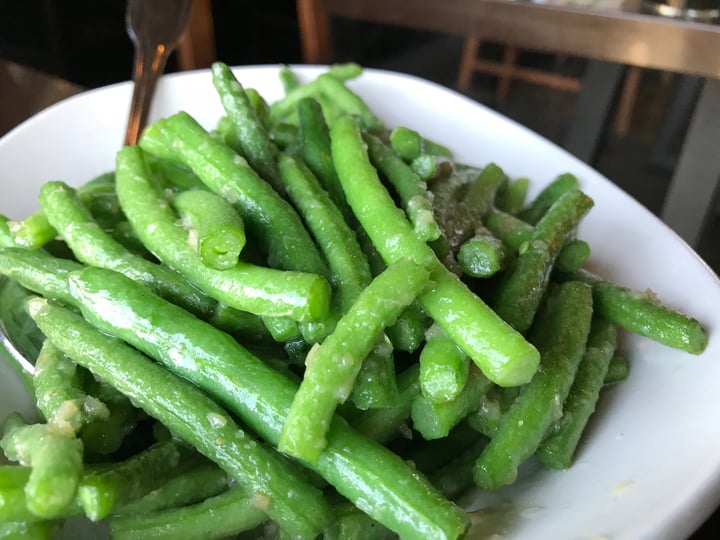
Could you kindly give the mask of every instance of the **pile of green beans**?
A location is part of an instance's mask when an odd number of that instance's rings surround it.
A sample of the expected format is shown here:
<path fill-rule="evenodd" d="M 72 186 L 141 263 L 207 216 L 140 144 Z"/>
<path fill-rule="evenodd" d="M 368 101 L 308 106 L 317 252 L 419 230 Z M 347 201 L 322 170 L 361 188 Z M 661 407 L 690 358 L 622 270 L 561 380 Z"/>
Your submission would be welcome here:
<path fill-rule="evenodd" d="M 356 64 L 336 65 L 311 81 L 302 81 L 285 65 L 278 72 L 285 96 L 272 104 L 239 82 L 229 67 L 216 62 L 210 75 L 226 113 L 211 132 L 183 111 L 148 126 L 138 144 L 118 151 L 115 169 L 75 190 L 59 180 L 46 183 L 39 192 L 40 209 L 22 221 L 0 217 L 0 264 L 3 321 L 31 344 L 36 369 L 29 383 L 41 421 L 33 423 L 14 412 L 3 421 L 0 446 L 10 464 L 0 466 L 0 536 L 51 539 L 70 517 L 105 522 L 113 539 L 213 539 L 241 534 L 271 538 L 462 538 L 469 530 L 470 518 L 454 501 L 470 488 L 493 490 L 516 480 L 519 465 L 534 455 L 548 468 L 570 468 L 603 386 L 624 380 L 630 370 L 616 338 L 620 327 L 693 354 L 701 354 L 708 340 L 700 322 L 664 305 L 652 294 L 634 292 L 589 272 L 590 245 L 577 237 L 577 225 L 594 204 L 576 177 L 562 173 L 532 201 L 526 200 L 529 178 L 511 179 L 498 164 L 471 165 L 455 161 L 451 150 L 404 125 L 388 128 L 346 82 L 363 72 Z"/>

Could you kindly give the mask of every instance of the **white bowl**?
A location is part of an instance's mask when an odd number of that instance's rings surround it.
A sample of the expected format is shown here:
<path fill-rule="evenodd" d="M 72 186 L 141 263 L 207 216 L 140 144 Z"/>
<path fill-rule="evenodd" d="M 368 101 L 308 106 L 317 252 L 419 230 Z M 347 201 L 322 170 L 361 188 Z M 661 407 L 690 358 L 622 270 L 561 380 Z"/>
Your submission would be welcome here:
<path fill-rule="evenodd" d="M 477 493 L 466 499 L 470 509 L 489 508 L 487 520 L 479 520 L 471 534 L 473 538 L 488 538 L 495 534 L 514 539 L 650 539 L 687 537 L 720 503 L 720 361 L 720 342 L 715 335 L 720 327 L 720 287 L 717 277 L 681 239 L 636 201 L 591 168 L 548 141 L 500 115 L 456 93 L 429 82 L 397 73 L 369 70 L 349 84 L 389 126 L 406 125 L 450 147 L 459 159 L 478 166 L 494 160 L 512 176 L 527 176 L 533 180 L 530 196 L 561 172 L 573 172 L 596 204 L 578 233 L 592 245 L 591 267 L 605 278 L 636 289 L 655 291 L 666 303 L 699 319 L 711 334 L 708 348 L 701 356 L 688 355 L 634 335 L 622 334 L 621 345 L 631 364 L 630 379 L 604 391 L 574 466 L 566 472 L 544 470 L 531 461 L 522 469 L 518 483 L 491 494 Z M 131 89 L 127 82 L 74 96 L 36 115 L 0 139 L 0 213 L 19 219 L 37 208 L 36 196 L 41 183 L 58 178 L 76 186 L 113 167 L 115 153 L 122 143 Z M 223 112 L 207 70 L 167 76 L 160 81 L 151 115 L 154 119 L 184 109 L 210 129 Z M 257 89 L 270 101 L 283 95 L 276 66 L 242 67 L 235 71 L 243 85 Z M 0 414 L 31 407 L 11 369 L 2 368 L 0 384 Z M 324 68 L 295 66 L 302 80 L 309 80 Z"/>

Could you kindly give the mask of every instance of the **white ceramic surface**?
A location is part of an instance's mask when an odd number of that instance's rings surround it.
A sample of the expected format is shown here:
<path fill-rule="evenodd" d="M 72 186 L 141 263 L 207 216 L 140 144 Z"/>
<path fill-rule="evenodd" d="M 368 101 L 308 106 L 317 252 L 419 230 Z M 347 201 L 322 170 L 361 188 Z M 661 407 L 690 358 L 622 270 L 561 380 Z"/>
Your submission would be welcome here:
<path fill-rule="evenodd" d="M 720 502 L 720 328 L 720 286 L 717 278 L 689 247 L 651 213 L 601 175 L 546 140 L 486 108 L 438 85 L 396 73 L 369 70 L 351 85 L 390 126 L 405 124 L 450 147 L 459 159 L 479 166 L 494 160 L 512 176 L 529 176 L 533 181 L 530 197 L 559 173 L 569 171 L 580 177 L 583 188 L 597 203 L 583 223 L 579 235 L 593 246 L 592 268 L 606 278 L 633 288 L 654 290 L 666 302 L 698 318 L 710 332 L 709 346 L 701 357 L 678 352 L 636 336 L 622 335 L 622 347 L 631 363 L 630 379 L 604 392 L 575 465 L 566 472 L 544 471 L 531 462 L 521 470 L 519 482 L 494 494 L 478 494 L 468 499 L 470 509 L 496 508 L 479 513 L 471 537 L 526 539 L 640 539 L 683 538 L 690 534 Z M 40 183 L 58 178 L 77 185 L 113 167 L 114 155 L 122 143 L 130 95 L 130 84 L 120 84 L 75 96 L 36 115 L 0 140 L 0 213 L 19 219 L 37 207 L 36 196 Z M 222 112 L 208 72 L 191 72 L 164 77 L 159 86 L 151 116 L 157 118 L 184 109 L 211 128 Z M 237 76 L 244 85 L 257 88 L 269 101 L 282 95 L 275 66 L 237 68 Z M 0 415 L 24 404 L 18 382 L 5 366 L 0 372 Z M 307 81 L 322 68 L 296 67 L 299 76 Z"/>

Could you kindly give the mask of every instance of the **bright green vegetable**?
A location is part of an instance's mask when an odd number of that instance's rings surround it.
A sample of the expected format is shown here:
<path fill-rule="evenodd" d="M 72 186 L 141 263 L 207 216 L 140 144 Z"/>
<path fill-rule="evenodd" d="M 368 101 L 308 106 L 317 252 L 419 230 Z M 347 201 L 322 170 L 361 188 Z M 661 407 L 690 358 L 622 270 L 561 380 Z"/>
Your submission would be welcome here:
<path fill-rule="evenodd" d="M 373 164 L 384 178 L 391 184 L 399 199 L 419 239 L 429 242 L 435 240 L 440 237 L 441 231 L 433 216 L 432 202 L 428 194 L 426 185 L 412 169 L 377 137 L 369 133 L 365 133 L 363 138 L 368 147 L 368 154 Z"/>
<path fill-rule="evenodd" d="M 430 273 L 409 260 L 401 259 L 373 280 L 338 322 L 335 329 L 320 346 L 311 350 L 307 357 L 304 377 L 285 420 L 278 447 L 280 451 L 307 461 L 316 461 L 327 444 L 326 435 L 336 407 L 350 395 L 354 382 L 363 362 L 385 327 L 394 322 L 403 308 L 410 304 L 427 282 Z"/>
<path fill-rule="evenodd" d="M 663 304 L 652 291 L 635 291 L 607 281 L 585 270 L 581 270 L 569 276 L 558 276 L 562 279 L 573 279 L 582 281 L 591 285 L 596 309 L 598 313 L 626 329 L 664 344 L 694 354 L 700 354 L 705 350 L 708 338 L 706 330 L 700 322 Z"/>
<path fill-rule="evenodd" d="M 202 264 L 193 250 L 186 242 L 183 230 L 175 225 L 176 218 L 166 201 L 157 195 L 148 179 L 149 175 L 141 149 L 137 147 L 127 147 L 118 152 L 117 175 L 117 185 L 118 195 L 124 210 L 141 240 L 165 263 L 179 271 L 200 288 L 220 301 L 237 309 L 259 315 L 287 317 L 302 321 L 319 320 L 326 316 L 329 308 L 330 290 L 328 283 L 321 276 L 300 272 L 281 271 L 240 262 L 229 270 L 215 270 Z"/>
<path fill-rule="evenodd" d="M 550 208 L 564 193 L 579 189 L 579 181 L 575 176 L 569 173 L 560 175 L 546 186 L 533 200 L 528 207 L 522 210 L 518 213 L 518 217 L 522 220 L 532 225 L 537 224 L 543 216 Z"/>
<path fill-rule="evenodd" d="M 32 468 L 24 489 L 27 506 L 33 514 L 43 518 L 52 518 L 60 516 L 73 501 L 83 469 L 83 446 L 72 430 L 68 433 L 47 424 L 27 425 L 18 413 L 14 413 L 7 417 L 3 425 L 3 435 L 0 445 L 9 459 Z"/>
<path fill-rule="evenodd" d="M 518 178 L 509 182 L 505 185 L 500 187 L 496 195 L 494 203 L 497 208 L 512 215 L 516 215 L 522 208 L 525 202 L 530 182 L 529 178 Z"/>
<path fill-rule="evenodd" d="M 191 190 L 179 193 L 173 200 L 173 205 L 182 219 L 183 225 L 188 232 L 188 242 L 195 247 L 202 262 L 206 265 L 219 270 L 224 270 L 234 267 L 238 262 L 240 253 L 246 241 L 244 224 L 241 217 L 229 203 L 217 195 L 206 191 Z"/>
<path fill-rule="evenodd" d="M 260 436 L 273 445 L 277 444 L 286 416 L 297 390 L 296 384 L 263 363 L 227 335 L 193 317 L 181 309 L 147 292 L 123 276 L 98 269 L 88 269 L 71 278 L 73 292 L 80 300 L 85 317 L 102 330 L 118 336 L 160 362 L 177 374 L 186 377 L 219 400 Z M 360 435 L 337 416 L 330 425 L 327 446 L 315 463 L 304 463 L 320 474 L 344 496 L 385 526 L 406 538 L 455 538 L 461 536 L 469 524 L 465 513 L 441 497 L 422 477 L 415 474 L 401 458 Z M 152 332 L 138 331 L 142 328 L 152 328 Z"/>
<path fill-rule="evenodd" d="M 611 384 L 625 380 L 629 374 L 629 366 L 626 358 L 620 355 L 616 355 L 611 359 L 605 379 L 605 384 Z"/>
<path fill-rule="evenodd" d="M 578 282 L 569 282 L 558 287 L 557 291 L 548 299 L 537 324 L 533 328 L 531 338 L 541 352 L 541 367 L 503 416 L 501 423 L 490 442 L 477 459 L 473 469 L 475 482 L 482 489 L 496 489 L 515 480 L 518 466 L 535 452 L 553 422 L 561 413 L 561 407 L 569 391 L 584 352 L 592 315 L 592 294 L 589 286 Z"/>
<path fill-rule="evenodd" d="M 221 62 L 214 62 L 211 68 L 213 83 L 230 121 L 229 125 L 233 128 L 232 135 L 233 142 L 238 144 L 233 149 L 246 158 L 252 168 L 278 192 L 283 193 L 278 169 L 270 139 L 262 123 L 258 117 L 242 85 L 236 78 L 229 67 Z"/>
<path fill-rule="evenodd" d="M 267 514 L 258 505 L 258 501 L 249 496 L 240 488 L 235 488 L 191 506 L 159 511 L 147 514 L 111 517 L 108 521 L 112 538 L 116 540 L 176 539 L 191 540 L 210 540 L 226 538 L 254 528 L 267 520 Z"/>
<path fill-rule="evenodd" d="M 398 404 L 399 394 L 395 369 L 395 362 L 392 345 L 386 335 L 382 335 L 365 358 L 353 384 L 353 388 L 350 398 L 357 408 L 363 410 L 374 408 L 384 408 L 393 407 Z"/>
<path fill-rule="evenodd" d="M 491 387 L 490 381 L 480 373 L 474 366 L 470 371 L 466 385 L 457 397 L 453 401 L 435 402 L 421 394 L 414 399 L 411 412 L 413 426 L 427 441 L 444 437 L 472 411 L 477 409 L 484 395 Z"/>
<path fill-rule="evenodd" d="M 419 378 L 423 395 L 432 402 L 447 402 L 455 400 L 464 388 L 468 380 L 470 364 L 468 357 L 455 344 L 437 325 L 433 325 L 426 333 L 426 342 L 419 356 L 419 363 L 420 367 Z"/>
<path fill-rule="evenodd" d="M 504 268 L 506 256 L 505 248 L 503 242 L 490 234 L 480 233 L 465 241 L 460 247 L 457 257 L 458 263 L 465 273 L 473 277 L 484 278 L 490 277 L 494 275 Z"/>
<path fill-rule="evenodd" d="M 490 379 L 502 385 L 517 385 L 528 381 L 535 372 L 539 358 L 537 351 L 518 333 L 513 330 L 475 295 L 454 275 L 441 264 L 430 247 L 416 238 L 413 229 L 381 183 L 375 170 L 368 159 L 357 123 L 350 117 L 344 117 L 336 122 L 331 131 L 332 152 L 339 178 L 351 207 L 379 253 L 388 264 L 403 258 L 409 258 L 430 269 L 434 287 L 422 293 L 418 299 L 428 314 L 470 357 Z"/>
<path fill-rule="evenodd" d="M 42 211 L 37 211 L 21 221 L 8 221 L 7 224 L 10 232 L 16 245 L 26 248 L 36 249 L 41 247 L 57 236 L 57 232 L 52 226 Z"/>
<path fill-rule="evenodd" d="M 255 494 L 258 501 L 264 500 L 267 512 L 291 533 L 304 537 L 314 537 L 329 518 L 327 508 L 321 493 L 307 484 L 285 460 L 256 441 L 236 424 L 228 413 L 192 384 L 177 377 L 118 340 L 95 330 L 79 316 L 39 298 L 28 301 L 28 310 L 46 335 L 69 356 L 98 376 L 109 381 L 152 416 L 164 423 L 171 431 L 227 470 L 250 495 Z M 162 485 L 169 476 L 177 474 L 184 451 L 174 440 L 151 453 L 83 479 L 79 494 L 82 505 L 92 519 L 101 519 L 114 510 Z M 122 275 L 91 267 L 87 275 L 97 274 L 102 281 L 109 282 L 116 280 L 133 284 Z M 148 295 L 138 290 L 134 292 L 141 300 Z M 235 341 L 218 331 L 223 340 Z M 178 308 L 178 312 L 192 319 L 191 315 Z M 247 380 L 247 384 L 255 384 L 256 380 Z"/>
<path fill-rule="evenodd" d="M 552 428 L 537 450 L 536 455 L 545 466 L 558 469 L 570 468 L 578 444 L 592 413 L 594 412 L 601 389 L 605 382 L 609 364 L 615 351 L 617 341 L 616 328 L 614 324 L 600 317 L 594 317 L 588 338 L 585 352 L 568 395 L 564 402 L 562 416 Z"/>

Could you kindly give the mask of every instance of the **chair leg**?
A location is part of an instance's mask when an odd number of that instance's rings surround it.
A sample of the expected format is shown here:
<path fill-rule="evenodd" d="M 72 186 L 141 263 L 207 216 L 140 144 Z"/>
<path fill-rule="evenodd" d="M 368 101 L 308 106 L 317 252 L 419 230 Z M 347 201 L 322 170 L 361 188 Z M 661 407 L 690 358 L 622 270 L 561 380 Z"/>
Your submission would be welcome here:
<path fill-rule="evenodd" d="M 642 69 L 637 67 L 632 66 L 628 67 L 621 91 L 615 118 L 615 131 L 620 135 L 626 135 L 629 129 L 641 79 Z"/>
<path fill-rule="evenodd" d="M 499 77 L 496 90 L 496 100 L 498 104 L 503 104 L 507 97 L 513 77 L 512 74 L 517 62 L 518 50 L 515 46 L 506 46 L 504 53 L 503 63 L 507 70 L 501 75 Z"/>
<path fill-rule="evenodd" d="M 476 36 L 465 37 L 463 51 L 458 72 L 457 88 L 464 93 L 468 91 L 473 73 L 475 70 L 475 60 L 480 45 L 480 41 Z"/>

